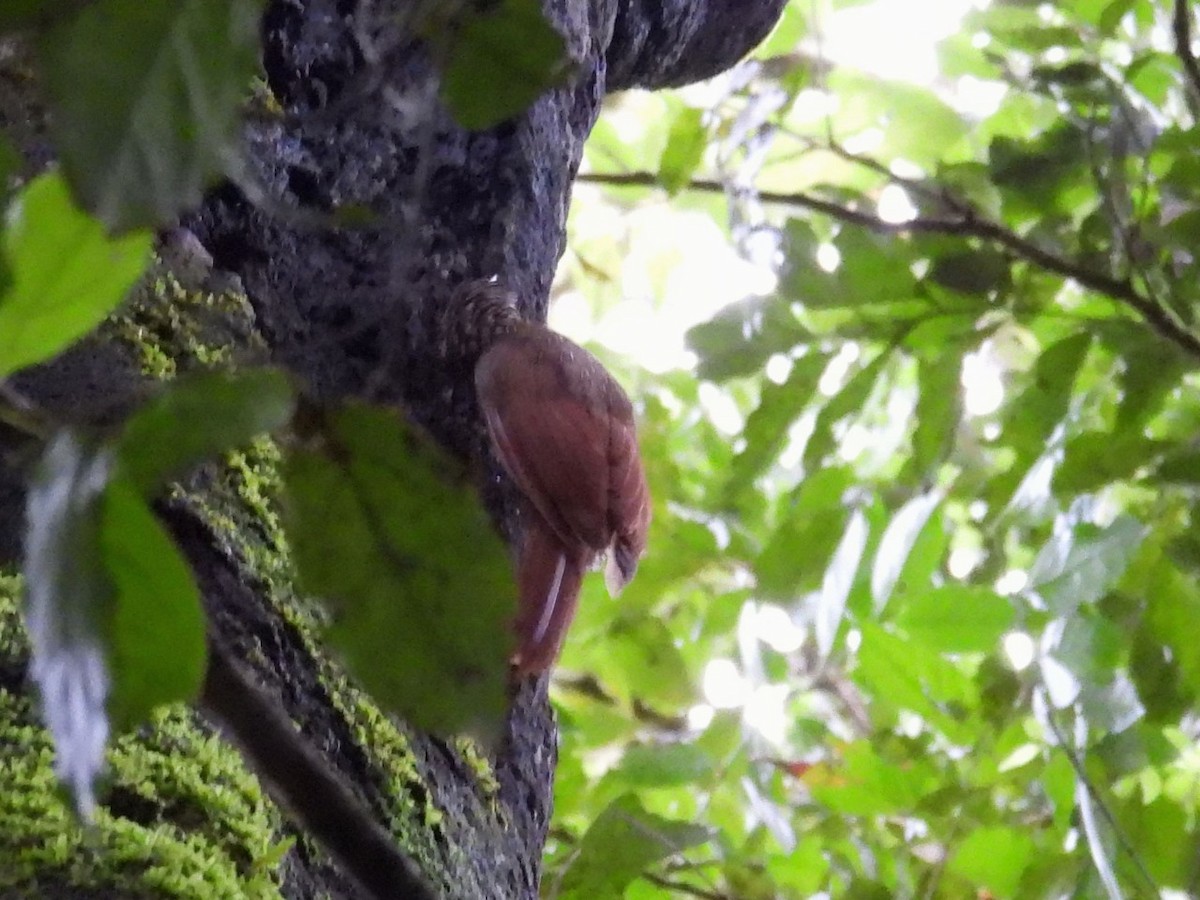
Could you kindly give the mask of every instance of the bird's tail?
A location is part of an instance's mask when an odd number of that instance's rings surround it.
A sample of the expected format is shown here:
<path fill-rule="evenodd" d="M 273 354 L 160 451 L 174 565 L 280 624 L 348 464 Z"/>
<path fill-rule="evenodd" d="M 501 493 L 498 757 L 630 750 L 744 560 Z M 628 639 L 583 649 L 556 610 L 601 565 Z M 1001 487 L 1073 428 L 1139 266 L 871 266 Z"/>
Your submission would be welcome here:
<path fill-rule="evenodd" d="M 517 648 L 512 660 L 518 675 L 543 672 L 554 663 L 577 608 L 579 590 L 587 561 L 580 553 L 569 550 L 540 517 L 528 516 L 518 558 L 517 577 L 519 591 L 518 610 L 514 625 L 517 638 Z"/>

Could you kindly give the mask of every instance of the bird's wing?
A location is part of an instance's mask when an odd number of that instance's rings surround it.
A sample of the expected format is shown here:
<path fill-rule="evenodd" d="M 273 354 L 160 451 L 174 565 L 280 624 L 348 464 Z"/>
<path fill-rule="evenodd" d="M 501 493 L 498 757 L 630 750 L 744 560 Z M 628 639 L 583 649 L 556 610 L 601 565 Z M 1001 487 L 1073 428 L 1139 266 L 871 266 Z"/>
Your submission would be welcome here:
<path fill-rule="evenodd" d="M 475 373 L 479 400 L 498 458 L 525 496 L 567 546 L 583 544 L 596 553 L 606 548 L 613 534 L 609 522 L 610 492 L 610 418 L 595 391 L 574 383 L 565 371 L 556 346 L 544 347 L 545 341 L 510 338 L 497 343 L 482 357 Z"/>

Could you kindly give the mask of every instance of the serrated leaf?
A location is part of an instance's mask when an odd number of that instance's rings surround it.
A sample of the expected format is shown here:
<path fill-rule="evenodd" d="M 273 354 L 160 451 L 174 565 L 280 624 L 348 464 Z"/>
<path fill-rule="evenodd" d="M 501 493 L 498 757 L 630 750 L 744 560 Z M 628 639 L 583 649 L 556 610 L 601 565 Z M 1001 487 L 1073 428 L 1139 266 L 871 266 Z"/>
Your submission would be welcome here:
<path fill-rule="evenodd" d="M 708 136 L 704 124 L 704 110 L 683 106 L 673 119 L 658 167 L 658 179 L 670 194 L 675 194 L 687 186 L 700 163 L 708 144 Z"/>
<path fill-rule="evenodd" d="M 129 418 L 121 432 L 117 446 L 122 473 L 142 491 L 152 491 L 208 458 L 244 444 L 258 434 L 275 430 L 287 423 L 294 409 L 293 390 L 286 375 L 280 370 L 263 369 L 238 373 L 211 372 L 182 378 L 165 386 L 162 391 Z"/>
<path fill-rule="evenodd" d="M 449 459 L 392 411 L 354 405 L 323 415 L 315 413 L 310 440 L 289 452 L 284 467 L 288 504 L 287 531 L 305 588 L 335 602 L 335 622 L 329 638 L 374 698 L 421 728 L 443 734 L 473 731 L 489 737 L 498 729 L 506 707 L 507 662 L 512 648 L 510 622 L 515 610 L 515 590 L 505 547 L 492 529 L 475 494 Z"/>
<path fill-rule="evenodd" d="M 199 691 L 206 665 L 205 620 L 198 589 L 186 562 L 133 484 L 119 479 L 110 482 L 103 496 L 99 541 L 102 558 L 115 593 L 115 607 L 109 630 L 112 687 L 110 709 L 117 730 L 140 723 L 159 705 L 193 699 Z"/>
<path fill-rule="evenodd" d="M 594 821 L 580 842 L 579 851 L 564 874 L 559 895 L 562 900 L 599 900 L 622 897 L 625 887 L 646 869 L 661 860 L 708 841 L 712 834 L 707 828 L 690 823 L 669 820 L 648 812 L 634 795 L 626 794 L 614 801 Z"/>
<path fill-rule="evenodd" d="M 1015 611 L 1011 602 L 986 588 L 955 584 L 948 584 L 929 589 L 914 590 L 897 603 L 899 610 L 895 623 L 916 641 L 941 653 L 959 653 L 996 650 L 1001 637 L 1014 621 Z"/>
<path fill-rule="evenodd" d="M 148 3 L 143 0 L 96 0 L 74 17 L 47 30 L 39 41 L 40 68 L 53 111 L 52 132 L 65 176 L 84 205 L 115 232 L 160 225 L 200 200 L 201 194 L 223 172 L 235 150 L 241 103 L 257 67 L 259 0 L 182 0 Z"/>
<path fill-rule="evenodd" d="M 457 122 L 467 130 L 482 130 L 517 115 L 530 106 L 542 93 L 566 81 L 572 70 L 563 39 L 547 20 L 537 0 L 504 0 L 485 13 L 470 16 L 463 25 L 442 80 L 442 98 Z"/>
<path fill-rule="evenodd" d="M 109 726 L 106 704 L 110 684 L 104 628 L 115 593 L 104 564 L 100 542 L 101 499 L 114 465 L 110 453 L 90 445 L 72 431 L 61 431 L 51 439 L 28 492 L 26 507 L 27 529 L 23 570 L 25 577 L 24 616 L 32 647 L 31 674 L 40 694 L 42 712 L 55 744 L 55 772 L 72 793 L 79 815 L 88 820 L 95 807 L 95 781 L 102 769 Z"/>
<path fill-rule="evenodd" d="M 31 182 L 11 203 L 4 246 L 12 281 L 0 299 L 0 378 L 24 367 L 48 359 L 91 331 L 122 301 L 150 258 L 151 236 L 142 232 L 114 240 L 106 237 L 99 223 L 73 206 L 61 177 L 45 174 Z"/>

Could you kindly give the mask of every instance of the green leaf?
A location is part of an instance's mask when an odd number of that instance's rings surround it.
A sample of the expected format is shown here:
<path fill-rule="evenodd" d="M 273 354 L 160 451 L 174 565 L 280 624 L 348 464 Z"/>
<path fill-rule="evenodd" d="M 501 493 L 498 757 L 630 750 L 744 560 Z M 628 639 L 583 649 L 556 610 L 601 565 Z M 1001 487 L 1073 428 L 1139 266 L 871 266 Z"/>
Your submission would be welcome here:
<path fill-rule="evenodd" d="M 927 88 L 898 81 L 886 81 L 876 76 L 847 67 L 836 67 L 828 77 L 828 87 L 839 99 L 839 119 L 856 130 L 866 127 L 883 127 L 888 152 L 920 164 L 937 160 L 970 132 L 964 117 Z"/>
<path fill-rule="evenodd" d="M 263 369 L 240 373 L 212 372 L 186 377 L 169 384 L 126 422 L 118 441 L 118 453 L 123 474 L 142 491 L 152 491 L 206 459 L 244 444 L 256 435 L 274 430 L 286 424 L 293 412 L 294 402 L 292 388 L 286 375 L 279 370 Z"/>
<path fill-rule="evenodd" d="M 1142 524 L 1130 516 L 1121 516 L 1105 529 L 1080 524 L 1074 530 L 1062 529 L 1043 546 L 1030 571 L 1030 586 L 1037 590 L 1055 615 L 1069 615 L 1080 606 L 1094 603 L 1119 579 L 1129 565 L 1147 531 Z"/>
<path fill-rule="evenodd" d="M 1033 457 L 1040 456 L 1051 433 L 1067 413 L 1076 378 L 1092 342 L 1091 334 L 1081 332 L 1060 340 L 1049 347 L 1039 356 L 1032 374 L 1032 383 L 1016 398 L 1008 403 L 1009 414 L 1004 430 L 1005 438 L 1024 456 Z"/>
<path fill-rule="evenodd" d="M 799 323 L 786 300 L 776 295 L 757 297 L 726 306 L 711 320 L 690 329 L 686 336 L 688 346 L 700 357 L 699 376 L 708 380 L 721 381 L 758 371 L 774 353 L 787 352 L 798 344 L 807 342 L 810 335 Z"/>
<path fill-rule="evenodd" d="M 1179 678 L 1189 692 L 1200 695 L 1200 643 L 1194 639 L 1195 622 L 1200 622 L 1200 588 L 1194 579 L 1186 576 L 1170 563 L 1164 562 L 1154 569 L 1145 592 L 1147 600 L 1146 626 L 1155 641 L 1168 651 L 1174 665 L 1178 666 Z"/>
<path fill-rule="evenodd" d="M 567 81 L 573 70 L 563 39 L 547 20 L 538 0 L 502 0 L 499 4 L 485 13 L 470 16 L 463 25 L 442 80 L 442 98 L 457 122 L 467 130 L 481 130 L 493 126 L 522 112 L 546 91 Z"/>
<path fill-rule="evenodd" d="M 86 5 L 89 0 L 5 0 L 5 5 L 0 10 L 0 32 L 23 30 L 43 26 L 72 13 Z"/>
<path fill-rule="evenodd" d="M 976 829 L 961 843 L 950 859 L 949 869 L 981 887 L 986 888 L 1001 897 L 1015 896 L 1022 876 L 1035 849 L 1033 841 L 1024 831 L 1000 826 L 991 826 Z"/>
<path fill-rule="evenodd" d="M 898 814 L 913 810 L 937 786 L 936 775 L 931 766 L 919 759 L 898 764 L 884 758 L 866 741 L 857 741 L 845 747 L 841 766 L 833 777 L 829 776 L 808 780 L 814 796 L 820 803 L 842 814 L 867 816 Z"/>
<path fill-rule="evenodd" d="M 71 19 L 46 30 L 39 41 L 41 74 L 52 108 L 52 136 L 66 177 L 82 203 L 115 232 L 154 226 L 173 220 L 181 210 L 199 202 L 202 192 L 225 170 L 236 149 L 241 103 L 257 70 L 259 1 L 255 0 L 176 0 L 167 3 L 142 0 L 96 0 Z"/>
<path fill-rule="evenodd" d="M 1195 485 L 1200 484 L 1200 450 L 1190 449 L 1181 449 L 1166 455 L 1156 469 L 1155 475 L 1160 481 L 1182 485 Z"/>
<path fill-rule="evenodd" d="M 806 470 L 814 469 L 835 448 L 836 442 L 833 426 L 849 415 L 861 413 L 890 354 L 882 351 L 853 375 L 836 395 L 826 402 L 818 414 L 810 437 L 804 452 L 804 465 Z"/>
<path fill-rule="evenodd" d="M 512 641 L 509 624 L 515 610 L 515 592 L 506 549 L 492 529 L 473 490 L 444 455 L 392 411 L 353 405 L 323 415 L 310 410 L 309 440 L 289 453 L 284 466 L 288 505 L 287 530 L 304 587 L 335 602 L 335 621 L 329 637 L 373 697 L 421 728 L 443 734 L 471 730 L 487 736 L 498 730 L 507 704 L 505 690 Z"/>
<path fill-rule="evenodd" d="M 1169 645 L 1160 641 L 1148 623 L 1135 632 L 1130 652 L 1129 671 L 1149 721 L 1166 725 L 1186 712 L 1196 704 L 1196 693 L 1183 679 L 1179 662 Z"/>
<path fill-rule="evenodd" d="M 1152 462 L 1161 443 L 1150 440 L 1133 429 L 1116 433 L 1089 432 L 1073 437 L 1066 443 L 1062 462 L 1054 474 L 1053 489 L 1056 494 L 1065 495 L 1095 491 L 1117 481 L 1132 478 L 1138 471 Z"/>
<path fill-rule="evenodd" d="M 1114 322 L 1099 330 L 1099 336 L 1104 345 L 1120 358 L 1124 367 L 1120 377 L 1121 397 L 1117 413 L 1116 430 L 1132 430 L 1142 425 L 1159 411 L 1163 403 L 1177 386 L 1188 367 L 1187 361 L 1168 344 L 1139 324 Z"/>
<path fill-rule="evenodd" d="M 673 119 L 665 146 L 659 163 L 658 178 L 671 195 L 676 194 L 687 186 L 700 163 L 708 144 L 708 136 L 704 124 L 704 110 L 684 106 Z"/>
<path fill-rule="evenodd" d="M 934 283 L 966 295 L 979 296 L 1007 289 L 1011 282 L 1009 261 L 1003 254 L 989 248 L 957 251 L 941 255 L 934 260 L 927 276 Z"/>
<path fill-rule="evenodd" d="M 786 442 L 791 426 L 814 396 L 821 375 L 828 363 L 828 357 L 813 353 L 795 361 L 787 379 L 782 384 L 764 383 L 759 404 L 747 418 L 743 432 L 745 447 L 733 460 L 723 492 L 728 501 L 750 485 L 752 481 L 775 461 Z"/>
<path fill-rule="evenodd" d="M 842 498 L 853 482 L 853 475 L 846 468 L 824 468 L 807 477 L 790 498 L 783 501 L 784 507 L 778 523 L 761 552 L 753 562 L 758 589 L 765 599 L 793 600 L 796 594 L 819 586 L 829 559 L 841 537 L 849 513 Z"/>
<path fill-rule="evenodd" d="M 1011 626 L 1015 617 L 1015 611 L 1010 601 L 985 588 L 956 584 L 947 584 L 936 588 L 912 590 L 896 603 L 899 610 L 895 623 L 916 641 L 942 653 L 986 652 L 996 650 L 1001 637 Z"/>
<path fill-rule="evenodd" d="M 46 174 L 33 181 L 14 199 L 5 236 L 5 248 L 13 282 L 0 298 L 0 377 L 51 357 L 95 328 L 123 299 L 148 262 L 152 236 L 142 232 L 113 241 L 105 236 L 100 224 L 74 207 L 60 177 Z"/>
<path fill-rule="evenodd" d="M 1158 797 L 1152 802 L 1145 802 L 1136 795 L 1119 803 L 1117 814 L 1123 830 L 1138 850 L 1140 860 L 1144 863 L 1153 879 L 1164 887 L 1171 886 L 1183 893 L 1191 892 L 1195 876 L 1195 851 L 1198 835 L 1194 819 L 1182 805 L 1167 797 Z"/>
<path fill-rule="evenodd" d="M 669 820 L 648 812 L 633 794 L 627 794 L 614 801 L 594 821 L 580 842 L 578 853 L 564 874 L 558 896 L 563 900 L 601 900 L 621 897 L 626 886 L 648 868 L 661 860 L 708 841 L 712 835 L 707 828 L 689 823 Z"/>
<path fill-rule="evenodd" d="M 789 297 L 802 303 L 806 309 L 819 310 L 842 308 L 858 309 L 865 306 L 912 300 L 915 295 L 915 278 L 911 269 L 917 257 L 915 248 L 909 243 L 871 233 L 863 229 L 844 229 L 833 242 L 840 255 L 840 262 L 834 271 L 826 272 L 816 264 L 816 253 L 819 243 L 807 223 L 792 219 L 785 232 L 787 266 L 782 276 L 781 285 Z"/>
<path fill-rule="evenodd" d="M 205 619 L 197 586 L 178 549 L 131 483 L 114 479 L 104 493 L 99 540 L 101 552 L 117 598 L 109 634 L 113 683 L 110 708 L 117 729 L 140 724 L 159 705 L 193 699 L 198 693 L 206 665 Z"/>
<path fill-rule="evenodd" d="M 845 612 L 846 606 L 858 572 L 869 535 L 869 524 L 866 516 L 861 509 L 855 509 L 851 513 L 844 533 L 825 571 L 814 613 L 814 633 L 818 651 L 822 658 L 827 658 L 831 652 Z"/>
<path fill-rule="evenodd" d="M 615 775 L 624 783 L 634 788 L 659 788 L 683 785 L 698 782 L 714 774 L 714 764 L 705 751 L 692 743 L 674 743 L 663 745 L 635 744 L 628 747 L 615 771 Z"/>
<path fill-rule="evenodd" d="M 862 637 L 854 678 L 876 701 L 913 712 L 954 741 L 970 740 L 973 731 L 967 714 L 979 704 L 976 689 L 971 680 L 951 663 L 918 642 L 890 633 L 874 623 L 867 621 L 860 623 Z"/>
<path fill-rule="evenodd" d="M 875 610 L 881 610 L 899 581 L 912 550 L 934 511 L 945 497 L 939 489 L 912 498 L 899 509 L 888 524 L 880 539 L 871 573 L 871 592 Z M 913 585 L 918 590 L 925 585 Z"/>
<path fill-rule="evenodd" d="M 1097 23 L 1102 34 L 1109 35 L 1115 31 L 1121 20 L 1137 2 L 1137 0 L 1114 0 L 1104 5 Z"/>
<path fill-rule="evenodd" d="M 695 688 L 690 680 L 688 667 L 670 631 L 660 618 L 644 616 L 619 616 L 609 628 L 601 644 L 587 648 L 588 668 L 622 698 L 672 706 L 683 706 L 695 700 Z"/>
<path fill-rule="evenodd" d="M 954 353 L 931 360 L 920 360 L 918 368 L 919 393 L 915 413 L 915 425 L 912 436 L 912 453 L 908 463 L 906 481 L 922 481 L 931 475 L 953 446 L 962 416 L 961 354 Z"/>
<path fill-rule="evenodd" d="M 105 567 L 100 544 L 100 503 L 112 469 L 111 455 L 70 431 L 61 431 L 51 439 L 27 493 L 24 572 L 25 580 L 25 620 L 32 647 L 31 677 L 38 687 L 42 713 L 55 743 L 55 773 L 68 786 L 81 817 L 90 818 L 95 806 L 95 782 L 103 766 L 109 723 L 106 707 L 110 679 L 105 627 L 112 609 L 114 589 Z"/>
<path fill-rule="evenodd" d="M 1007 191 L 1008 195 L 1040 211 L 1042 216 L 1067 206 L 1067 190 L 1086 179 L 1087 150 L 1080 134 L 1072 125 L 1064 123 L 1050 129 L 1032 140 L 1022 141 L 1006 137 L 996 137 L 989 150 L 989 163 L 994 183 Z"/>

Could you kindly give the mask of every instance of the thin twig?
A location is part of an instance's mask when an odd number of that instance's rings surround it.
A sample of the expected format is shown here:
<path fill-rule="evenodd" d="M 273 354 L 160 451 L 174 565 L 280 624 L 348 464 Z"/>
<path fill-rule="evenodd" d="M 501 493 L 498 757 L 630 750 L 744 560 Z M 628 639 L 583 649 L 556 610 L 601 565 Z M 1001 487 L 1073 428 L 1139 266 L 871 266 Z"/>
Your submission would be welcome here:
<path fill-rule="evenodd" d="M 790 193 L 762 191 L 754 195 L 762 202 L 803 208 L 826 214 L 832 218 L 882 234 L 918 233 L 976 237 L 1007 249 L 1016 256 L 1043 269 L 1073 280 L 1088 289 L 1111 298 L 1133 309 L 1143 317 L 1150 328 L 1193 358 L 1200 360 L 1200 336 L 1192 331 L 1170 311 L 1140 292 L 1129 279 L 1113 277 L 1096 272 L 1082 264 L 1046 250 L 971 209 L 966 209 L 951 218 L 920 217 L 898 223 L 803 192 Z M 579 181 L 617 186 L 658 187 L 656 174 L 648 172 L 626 173 L 591 173 L 578 175 Z M 709 179 L 698 179 L 688 183 L 691 190 L 725 193 L 726 187 L 721 182 Z"/>
<path fill-rule="evenodd" d="M 1068 742 L 1065 735 L 1054 718 L 1053 710 L 1048 707 L 1045 719 L 1059 745 L 1065 754 L 1079 782 L 1091 798 L 1113 834 L 1122 851 L 1129 857 L 1138 873 L 1150 889 L 1152 897 L 1159 897 L 1159 892 L 1157 884 L 1136 850 L 1132 842 L 1101 795 L 1087 771 L 1074 746 Z"/>
<path fill-rule="evenodd" d="M 1200 103 L 1200 66 L 1192 49 L 1191 18 L 1192 3 L 1187 0 L 1175 0 L 1172 26 L 1175 43 L 1175 51 L 1183 66 L 1193 93 L 1194 102 Z"/>
<path fill-rule="evenodd" d="M 302 742 L 292 724 L 279 709 L 241 670 L 226 648 L 214 639 L 209 645 L 209 663 L 200 704 L 226 727 L 275 798 L 361 888 L 365 895 L 382 900 L 438 900 L 439 894 L 430 886 L 414 862 L 403 854 L 391 836 L 378 824 L 310 746 Z"/>
<path fill-rule="evenodd" d="M 702 900 L 737 900 L 732 895 L 711 890 L 649 873 L 644 873 L 639 877 L 659 887 Z"/>

